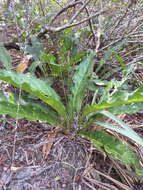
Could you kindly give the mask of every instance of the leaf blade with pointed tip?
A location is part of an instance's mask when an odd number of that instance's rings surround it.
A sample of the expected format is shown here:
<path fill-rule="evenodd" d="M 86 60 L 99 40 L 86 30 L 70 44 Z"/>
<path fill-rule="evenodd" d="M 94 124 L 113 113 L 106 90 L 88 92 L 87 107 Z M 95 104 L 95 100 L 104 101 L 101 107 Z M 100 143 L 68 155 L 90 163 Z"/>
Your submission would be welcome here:
<path fill-rule="evenodd" d="M 143 146 L 143 139 L 131 128 L 125 123 L 117 117 L 111 113 L 107 111 L 103 110 L 100 113 L 108 117 L 114 121 L 118 124 L 120 125 L 118 126 L 116 126 L 112 124 L 101 122 L 98 121 L 96 122 L 95 123 L 107 129 L 109 129 L 127 137 L 134 141 L 140 145 Z"/>
<path fill-rule="evenodd" d="M 131 148 L 130 146 L 123 142 L 117 139 L 113 136 L 104 131 L 87 131 L 89 132 L 84 132 L 80 133 L 80 136 L 89 140 L 93 143 L 96 147 L 112 156 L 112 157 L 121 161 L 124 163 L 129 165 L 135 168 L 137 175 L 139 172 L 142 176 L 143 175 L 143 171 L 139 162 L 139 158 L 137 156 Z"/>
<path fill-rule="evenodd" d="M 73 77 L 73 81 L 74 85 L 72 86 L 71 91 L 72 95 L 70 97 L 70 103 L 69 103 L 72 111 L 73 109 L 73 112 L 79 112 L 80 110 L 84 95 L 85 90 L 87 86 L 87 82 L 89 75 L 92 64 L 93 54 L 89 54 L 91 55 L 86 56 L 86 58 L 82 61 L 78 67 L 77 71 L 76 72 Z"/>
<path fill-rule="evenodd" d="M 82 117 L 83 118 L 91 113 L 105 109 L 107 109 L 124 105 L 126 105 L 130 104 L 143 102 L 143 85 L 141 86 L 137 89 L 131 93 L 129 93 L 125 91 L 119 91 L 112 95 L 105 101 L 99 104 L 97 104 L 89 105 L 85 107 L 83 112 Z"/>
<path fill-rule="evenodd" d="M 0 70 L 0 80 L 2 80 L 25 91 L 28 92 L 34 96 L 35 96 L 42 100 L 49 105 L 65 118 L 66 118 L 66 113 L 65 108 L 61 101 L 60 102 L 60 98 L 56 92 L 45 82 L 32 76 L 32 75 L 28 73 L 28 74 L 17 73 L 13 71 Z"/>
<path fill-rule="evenodd" d="M 0 92 L 0 114 L 7 114 L 13 117 L 18 118 L 25 118 L 31 121 L 35 121 L 40 120 L 44 122 L 46 122 L 52 125 L 59 125 L 60 122 L 59 121 L 58 115 L 57 115 L 45 106 L 38 102 L 38 103 L 29 98 L 19 97 L 11 93 L 6 95 L 4 93 Z"/>

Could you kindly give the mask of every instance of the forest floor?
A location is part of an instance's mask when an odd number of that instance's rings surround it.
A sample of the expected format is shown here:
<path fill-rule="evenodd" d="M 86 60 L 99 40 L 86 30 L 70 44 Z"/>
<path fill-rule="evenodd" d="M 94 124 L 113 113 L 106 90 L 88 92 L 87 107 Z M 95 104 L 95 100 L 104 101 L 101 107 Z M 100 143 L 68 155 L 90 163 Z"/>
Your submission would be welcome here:
<path fill-rule="evenodd" d="M 24 119 L 16 120 L 8 116 L 2 116 L 0 124 L 0 190 L 47 190 L 45 189 L 54 190 L 94 190 L 92 189 L 103 190 L 105 189 L 110 190 L 142 190 L 142 180 L 130 175 L 123 173 L 123 171 L 120 163 L 114 161 L 104 154 L 100 152 L 87 141 L 80 138 L 64 134 L 58 129 L 39 122 L 29 122 Z M 143 132 L 141 125 L 143 118 L 141 114 L 136 114 L 132 116 L 125 116 L 125 120 L 133 123 L 131 124 L 141 126 L 136 130 L 141 133 Z M 15 125 L 17 125 L 17 129 L 15 132 Z"/>

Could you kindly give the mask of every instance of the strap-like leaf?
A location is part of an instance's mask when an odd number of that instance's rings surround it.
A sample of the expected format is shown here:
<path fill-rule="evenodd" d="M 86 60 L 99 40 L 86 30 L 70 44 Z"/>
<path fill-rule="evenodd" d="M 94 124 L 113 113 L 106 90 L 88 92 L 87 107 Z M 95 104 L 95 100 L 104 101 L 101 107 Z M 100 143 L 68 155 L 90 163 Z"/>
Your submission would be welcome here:
<path fill-rule="evenodd" d="M 133 104 L 126 105 L 116 106 L 111 108 L 110 107 L 108 111 L 113 114 L 115 115 L 124 114 L 133 114 L 139 112 L 137 113 L 142 113 L 143 111 L 143 103 L 137 103 Z M 94 114 L 91 116 L 89 118 L 87 122 L 84 122 L 85 127 L 87 127 L 92 124 L 95 120 L 98 120 L 104 117 L 104 115 L 100 114 L 100 110 L 98 113 Z"/>
<path fill-rule="evenodd" d="M 66 115 L 65 108 L 61 101 L 60 102 L 60 98 L 54 90 L 45 82 L 41 80 L 34 77 L 28 73 L 29 74 L 23 74 L 12 71 L 1 70 L 0 73 L 0 80 L 2 80 L 19 88 L 20 88 L 39 98 L 49 105 L 65 118 L 66 118 Z"/>
<path fill-rule="evenodd" d="M 81 111 L 80 110 L 83 99 L 85 90 L 87 86 L 87 81 L 89 76 L 89 72 L 91 68 L 93 56 L 92 54 L 88 56 L 79 64 L 78 68 L 74 76 L 73 75 L 73 80 L 74 84 L 72 88 L 71 89 L 72 94 L 70 98 L 70 106 L 73 111 L 77 112 Z"/>
<path fill-rule="evenodd" d="M 103 131 L 87 131 L 89 132 L 84 132 L 80 134 L 83 138 L 85 138 L 89 140 L 97 147 L 101 150 L 109 154 L 110 155 L 114 158 L 119 160 L 126 164 L 127 164 L 135 168 L 137 173 L 139 170 L 141 175 L 143 172 L 139 162 L 139 158 L 137 156 L 130 147 L 126 144 L 120 141 L 114 137 Z"/>
<path fill-rule="evenodd" d="M 137 113 L 142 113 L 143 111 L 143 103 L 134 103 L 136 104 L 132 104 L 126 105 L 116 106 L 112 108 L 109 109 L 109 113 L 110 112 L 116 115 L 119 114 L 123 114 L 124 113 L 129 114 L 133 114 L 139 112 Z"/>
<path fill-rule="evenodd" d="M 83 112 L 82 118 L 90 114 L 91 113 L 101 110 L 111 108 L 117 106 L 121 106 L 123 105 L 136 103 L 143 102 L 143 86 L 140 86 L 138 89 L 131 93 L 130 93 L 123 91 L 119 91 L 115 93 L 116 94 L 110 96 L 106 102 L 102 102 L 101 104 L 95 104 L 86 106 Z"/>
<path fill-rule="evenodd" d="M 29 98 L 28 99 L 26 98 L 20 97 L 20 98 L 11 93 L 12 94 L 6 95 L 1 92 L 0 93 L 0 114 L 7 114 L 13 117 L 18 118 L 25 118 L 31 121 L 41 120 L 50 124 L 59 126 L 58 116 L 51 110 L 46 107 L 40 103 L 38 102 L 36 102 Z"/>
<path fill-rule="evenodd" d="M 102 122 L 98 121 L 96 122 L 94 123 L 97 124 L 107 129 L 109 129 L 127 137 L 131 139 L 140 145 L 142 145 L 143 147 L 143 139 L 131 128 L 125 123 L 117 117 L 111 113 L 107 111 L 103 110 L 99 112 L 99 113 L 104 115 L 108 117 L 114 121 L 119 124 L 119 126 L 115 126 L 112 124 Z M 96 121 L 96 117 L 94 121 L 94 119 L 95 118 L 92 118 L 90 122 L 90 125 L 92 120 L 92 122 L 93 124 L 95 120 Z"/>
<path fill-rule="evenodd" d="M 131 139 L 135 142 L 142 146 L 143 146 L 143 139 L 139 136 L 135 132 L 130 130 L 131 131 L 127 130 L 126 130 L 120 127 L 112 125 L 112 124 L 100 122 L 94 122 L 97 124 L 105 128 L 116 132 Z"/>

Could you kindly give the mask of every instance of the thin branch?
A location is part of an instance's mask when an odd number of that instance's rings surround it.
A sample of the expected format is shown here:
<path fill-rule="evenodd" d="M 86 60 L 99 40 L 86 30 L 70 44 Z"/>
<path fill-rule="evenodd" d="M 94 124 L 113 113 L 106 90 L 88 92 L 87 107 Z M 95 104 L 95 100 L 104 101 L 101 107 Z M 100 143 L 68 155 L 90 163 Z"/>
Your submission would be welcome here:
<path fill-rule="evenodd" d="M 127 15 L 129 11 L 130 8 L 135 4 L 136 4 L 136 1 L 131 1 L 127 7 L 125 12 L 123 16 L 118 20 L 116 24 L 114 24 L 114 27 L 111 31 L 111 33 L 117 28 Z"/>
<path fill-rule="evenodd" d="M 53 0 L 56 4 L 62 8 L 64 7 L 56 0 Z"/>
<path fill-rule="evenodd" d="M 81 24 L 85 22 L 90 20 L 92 18 L 100 15 L 101 14 L 106 12 L 108 10 L 105 9 L 101 11 L 99 11 L 96 13 L 78 22 L 72 24 L 68 24 L 58 27 L 49 27 L 51 26 L 47 27 L 46 28 L 42 33 L 41 31 L 38 35 L 39 38 L 43 36 L 44 35 L 49 32 L 49 33 L 58 32 L 65 30 L 65 29 L 73 27 Z"/>
<path fill-rule="evenodd" d="M 79 1 L 74 2 L 76 1 L 74 1 L 70 3 L 66 6 L 62 8 L 64 9 L 62 9 L 50 20 L 49 25 L 50 25 L 56 20 L 58 16 L 62 14 L 62 13 L 66 11 L 70 8 L 74 7 L 78 4 L 81 4 L 83 2 Z"/>
<path fill-rule="evenodd" d="M 130 65 L 136 63 L 143 60 L 143 54 L 139 55 L 138 55 L 130 62 L 127 64 Z"/>
<path fill-rule="evenodd" d="M 96 36 L 92 22 L 92 19 L 89 19 L 89 23 L 90 29 L 93 35 L 94 43 L 96 43 Z M 90 13 L 87 7 L 85 5 L 85 9 L 88 17 L 90 16 Z"/>
<path fill-rule="evenodd" d="M 125 38 L 121 37 L 120 38 L 114 41 L 109 44 L 108 44 L 101 49 L 102 50 L 109 48 L 111 46 L 112 46 L 121 41 Z"/>
<path fill-rule="evenodd" d="M 83 5 L 73 16 L 70 21 L 71 24 L 81 12 L 87 5 L 91 0 L 88 0 L 87 2 L 83 4 L 82 2 Z"/>

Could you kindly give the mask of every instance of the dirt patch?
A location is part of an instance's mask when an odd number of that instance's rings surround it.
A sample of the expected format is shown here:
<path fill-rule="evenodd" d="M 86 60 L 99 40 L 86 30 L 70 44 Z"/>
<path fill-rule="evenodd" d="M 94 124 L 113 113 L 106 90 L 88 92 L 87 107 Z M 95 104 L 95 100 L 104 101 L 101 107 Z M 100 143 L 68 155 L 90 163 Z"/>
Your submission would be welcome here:
<path fill-rule="evenodd" d="M 0 137 L 1 140 L 0 145 L 0 174 L 0 189 L 22 190 L 29 189 L 57 189 L 61 190 L 84 189 L 91 190 L 81 181 L 76 182 L 77 176 L 81 176 L 85 169 L 88 156 L 84 145 L 79 142 L 75 139 L 70 138 L 66 136 L 61 133 L 59 133 L 55 139 L 52 139 L 54 144 L 50 153 L 47 159 L 44 159 L 42 149 L 43 145 L 48 144 L 48 140 L 45 139 L 47 135 L 50 131 L 48 127 L 42 126 L 44 124 L 34 123 L 30 123 L 20 119 L 19 126 L 17 132 L 13 131 L 15 123 L 15 121 L 8 117 L 9 122 L 1 122 L 1 126 Z"/>

